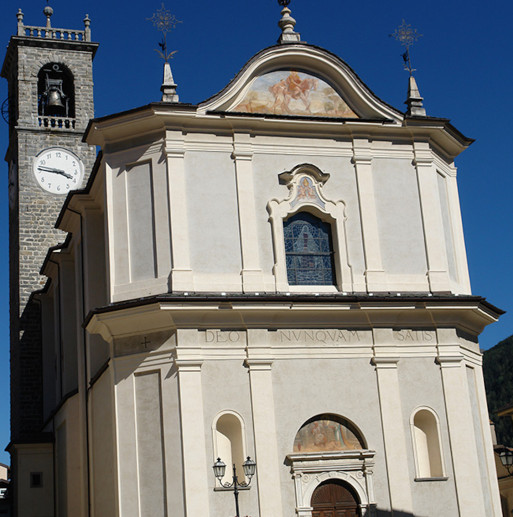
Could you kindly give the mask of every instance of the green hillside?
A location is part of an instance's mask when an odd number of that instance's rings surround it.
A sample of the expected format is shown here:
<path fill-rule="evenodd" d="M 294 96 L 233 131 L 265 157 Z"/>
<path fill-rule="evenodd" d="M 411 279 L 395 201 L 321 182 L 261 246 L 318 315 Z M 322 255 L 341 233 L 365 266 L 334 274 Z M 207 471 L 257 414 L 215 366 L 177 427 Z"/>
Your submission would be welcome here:
<path fill-rule="evenodd" d="M 504 445 L 513 446 L 513 427 L 511 417 L 497 417 L 496 413 L 500 409 L 513 404 L 513 334 L 492 348 L 484 352 L 483 361 L 483 370 L 490 418 L 494 420 L 498 443 Z"/>

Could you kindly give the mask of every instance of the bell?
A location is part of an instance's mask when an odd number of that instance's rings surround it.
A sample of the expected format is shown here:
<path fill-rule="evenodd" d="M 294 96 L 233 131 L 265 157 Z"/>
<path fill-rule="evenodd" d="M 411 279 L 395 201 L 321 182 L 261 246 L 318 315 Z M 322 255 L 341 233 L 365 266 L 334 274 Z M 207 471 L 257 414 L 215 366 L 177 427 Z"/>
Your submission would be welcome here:
<path fill-rule="evenodd" d="M 62 95 L 61 91 L 55 88 L 53 88 L 48 92 L 47 99 L 47 106 L 50 108 L 64 108 L 65 106 L 63 102 Z"/>

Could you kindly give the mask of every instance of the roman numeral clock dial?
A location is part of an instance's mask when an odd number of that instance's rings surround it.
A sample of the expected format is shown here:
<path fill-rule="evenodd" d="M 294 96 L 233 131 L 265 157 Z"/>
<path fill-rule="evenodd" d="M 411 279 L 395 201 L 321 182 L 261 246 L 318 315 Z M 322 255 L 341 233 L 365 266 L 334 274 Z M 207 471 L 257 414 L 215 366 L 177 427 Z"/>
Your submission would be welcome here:
<path fill-rule="evenodd" d="M 72 152 L 63 148 L 53 147 L 42 151 L 34 158 L 33 167 L 33 172 L 36 180 L 40 187 L 46 191 L 53 194 L 67 194 L 70 190 L 74 190 L 80 188 L 82 181 L 84 170 L 83 164 L 79 158 Z"/>

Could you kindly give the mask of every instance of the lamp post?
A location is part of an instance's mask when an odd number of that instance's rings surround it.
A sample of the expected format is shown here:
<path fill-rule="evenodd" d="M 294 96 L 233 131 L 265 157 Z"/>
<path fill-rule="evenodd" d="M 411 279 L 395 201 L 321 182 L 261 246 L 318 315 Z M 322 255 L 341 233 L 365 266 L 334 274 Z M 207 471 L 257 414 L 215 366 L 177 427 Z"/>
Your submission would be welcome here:
<path fill-rule="evenodd" d="M 245 488 L 249 486 L 256 470 L 256 462 L 254 461 L 248 456 L 246 460 L 243 464 L 244 475 L 248 478 L 248 482 L 239 482 L 236 471 L 235 463 L 233 467 L 232 483 L 223 483 L 222 478 L 224 477 L 226 469 L 226 465 L 219 457 L 215 463 L 214 462 L 213 468 L 215 476 L 219 481 L 220 485 L 224 488 L 233 490 L 234 494 L 236 511 L 236 517 L 240 517 L 239 510 L 238 496 L 239 494 L 239 488 Z"/>
<path fill-rule="evenodd" d="M 508 448 L 504 448 L 499 452 L 499 456 L 502 464 L 507 470 L 510 475 L 512 474 L 513 466 L 513 452 L 512 450 Z"/>

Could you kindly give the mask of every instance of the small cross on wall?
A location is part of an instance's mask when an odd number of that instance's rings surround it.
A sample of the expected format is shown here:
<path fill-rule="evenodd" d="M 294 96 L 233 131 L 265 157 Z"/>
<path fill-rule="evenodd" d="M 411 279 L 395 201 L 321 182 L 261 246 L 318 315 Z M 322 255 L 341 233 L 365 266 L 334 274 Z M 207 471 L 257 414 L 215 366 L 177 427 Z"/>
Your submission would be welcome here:
<path fill-rule="evenodd" d="M 143 348 L 147 349 L 149 344 L 151 344 L 151 340 L 148 340 L 147 336 L 144 336 L 144 339 L 142 343 L 141 344 L 145 347 Z"/>

